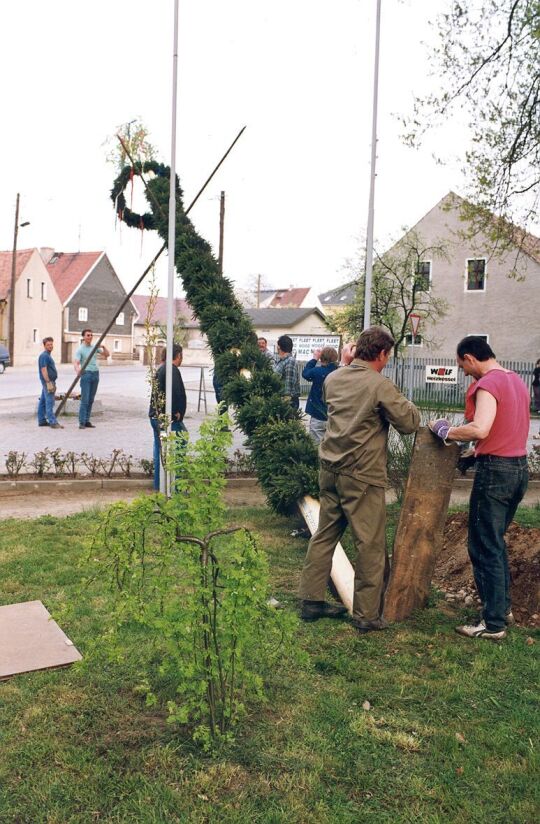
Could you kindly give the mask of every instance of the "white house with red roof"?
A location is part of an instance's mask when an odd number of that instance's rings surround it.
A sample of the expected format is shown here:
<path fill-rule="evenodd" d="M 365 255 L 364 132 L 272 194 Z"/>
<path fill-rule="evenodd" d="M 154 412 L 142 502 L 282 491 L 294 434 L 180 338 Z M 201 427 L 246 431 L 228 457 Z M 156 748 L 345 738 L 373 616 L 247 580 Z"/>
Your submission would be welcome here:
<path fill-rule="evenodd" d="M 59 361 L 61 353 L 62 327 L 62 305 L 49 274 L 38 249 L 17 250 L 16 256 L 14 314 L 14 350 L 13 365 L 19 366 L 34 364 L 43 348 L 42 339 L 47 336 L 53 337 L 55 341 L 54 357 Z M 10 299 L 13 255 L 11 251 L 2 251 L 0 255 L 0 342 L 9 347 L 9 327 Z"/>
<path fill-rule="evenodd" d="M 82 330 L 89 327 L 98 337 L 111 322 L 114 313 L 128 295 L 104 251 L 71 253 L 57 252 L 52 249 L 42 249 L 41 253 L 50 277 L 62 304 L 62 329 L 63 333 L 62 362 L 71 362 L 81 339 Z M 113 360 L 131 360 L 133 356 L 133 324 L 138 312 L 132 302 L 128 302 L 118 314 L 104 341 L 111 354 Z"/>

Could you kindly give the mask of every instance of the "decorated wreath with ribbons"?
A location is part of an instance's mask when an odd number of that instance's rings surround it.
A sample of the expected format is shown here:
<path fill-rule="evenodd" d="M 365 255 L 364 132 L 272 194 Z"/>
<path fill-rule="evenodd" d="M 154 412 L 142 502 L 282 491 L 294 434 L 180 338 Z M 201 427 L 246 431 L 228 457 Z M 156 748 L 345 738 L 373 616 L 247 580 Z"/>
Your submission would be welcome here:
<path fill-rule="evenodd" d="M 250 319 L 236 298 L 231 281 L 222 275 L 209 243 L 199 235 L 183 208 L 181 187 L 176 179 L 176 201 L 175 266 L 182 279 L 188 301 L 198 318 L 201 331 L 206 335 L 214 358 L 215 372 L 223 388 L 224 400 L 236 408 L 236 421 L 247 437 L 260 483 L 272 508 L 278 512 L 289 513 L 296 510 L 298 499 L 307 494 L 318 496 L 318 460 L 317 449 L 302 423 L 301 415 L 283 396 L 283 385 L 280 376 L 274 373 L 268 358 L 258 350 L 256 334 Z M 125 166 L 115 182 L 111 194 L 119 220 L 134 228 L 155 229 L 166 243 L 168 238 L 169 168 L 153 161 Z M 124 191 L 134 176 L 154 172 L 146 185 L 146 197 L 152 211 L 140 216 L 126 206 Z"/>
<path fill-rule="evenodd" d="M 115 204 L 115 208 L 118 218 L 132 228 L 153 230 L 157 228 L 153 213 L 147 212 L 141 215 L 133 211 L 127 205 L 124 193 L 129 183 L 131 185 L 133 194 L 133 183 L 135 176 L 140 176 L 144 174 L 153 174 L 154 178 L 160 178 L 166 181 L 168 189 L 170 168 L 155 161 L 146 161 L 144 162 L 137 162 L 133 165 L 124 167 L 114 182 L 111 193 L 111 197 Z M 176 195 L 181 194 L 177 183 L 178 190 Z"/>

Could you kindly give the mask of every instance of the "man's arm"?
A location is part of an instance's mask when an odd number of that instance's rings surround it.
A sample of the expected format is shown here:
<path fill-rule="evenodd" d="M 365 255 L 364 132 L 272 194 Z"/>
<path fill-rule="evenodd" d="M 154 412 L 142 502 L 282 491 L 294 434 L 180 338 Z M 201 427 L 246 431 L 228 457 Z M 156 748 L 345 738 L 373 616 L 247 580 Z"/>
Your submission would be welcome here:
<path fill-rule="evenodd" d="M 110 353 L 108 349 L 103 345 L 102 344 L 99 348 L 99 350 L 106 358 L 110 357 Z"/>
<path fill-rule="evenodd" d="M 49 382 L 49 378 L 47 366 L 46 365 L 42 367 L 41 368 L 41 374 L 45 382 Z"/>
<path fill-rule="evenodd" d="M 460 426 L 451 426 L 445 439 L 458 441 L 479 440 L 485 439 L 489 434 L 496 416 L 497 408 L 497 402 L 494 396 L 485 390 L 479 389 L 476 393 L 476 407 L 473 421 Z"/>
<path fill-rule="evenodd" d="M 79 349 L 75 352 L 75 357 L 73 363 L 76 374 L 79 375 L 81 370 L 81 361 L 80 359 L 81 357 Z"/>
<path fill-rule="evenodd" d="M 391 381 L 385 380 L 380 392 L 379 401 L 385 417 L 388 422 L 401 434 L 410 434 L 416 431 L 420 424 L 420 413 L 414 404 L 406 399 L 403 395 Z"/>

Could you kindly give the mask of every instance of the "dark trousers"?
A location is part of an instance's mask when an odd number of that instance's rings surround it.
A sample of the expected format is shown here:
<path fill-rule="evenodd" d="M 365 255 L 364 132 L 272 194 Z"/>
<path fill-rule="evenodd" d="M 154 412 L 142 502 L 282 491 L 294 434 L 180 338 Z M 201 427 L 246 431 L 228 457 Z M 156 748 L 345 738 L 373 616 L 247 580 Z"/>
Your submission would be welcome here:
<path fill-rule="evenodd" d="M 527 457 L 507 458 L 487 455 L 477 457 L 474 482 L 470 500 L 468 547 L 478 594 L 483 604 L 483 618 L 488 630 L 498 631 L 505 628 L 505 615 L 511 609 L 510 588 L 510 576 L 506 544 L 504 536 L 526 491 L 528 482 Z"/>
<path fill-rule="evenodd" d="M 160 438 L 161 428 L 158 419 L 154 418 L 150 418 L 150 422 L 153 430 L 154 436 L 153 458 L 154 466 L 154 476 L 153 485 L 155 491 L 159 491 L 160 487 L 161 448 L 161 442 Z M 176 433 L 187 432 L 187 429 L 182 421 L 173 421 L 171 424 L 171 431 Z"/>

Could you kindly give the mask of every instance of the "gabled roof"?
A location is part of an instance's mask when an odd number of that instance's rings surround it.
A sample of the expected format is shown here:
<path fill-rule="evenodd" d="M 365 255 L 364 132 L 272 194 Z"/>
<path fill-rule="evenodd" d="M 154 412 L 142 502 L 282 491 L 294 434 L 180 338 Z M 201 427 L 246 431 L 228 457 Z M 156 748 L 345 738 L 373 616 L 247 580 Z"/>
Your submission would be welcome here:
<path fill-rule="evenodd" d="M 270 306 L 275 307 L 300 307 L 310 291 L 310 287 L 304 288 L 297 287 L 284 290 L 276 290 L 275 294 L 270 303 Z"/>
<path fill-rule="evenodd" d="M 12 259 L 12 251 L 2 251 L 0 254 L 0 300 L 6 299 L 10 291 L 11 283 Z M 27 250 L 21 250 L 16 252 L 16 280 L 22 274 L 35 249 L 29 249 Z"/>
<path fill-rule="evenodd" d="M 199 324 L 194 315 L 193 309 L 186 300 L 177 297 L 174 302 L 174 312 L 175 318 L 182 317 L 185 321 L 185 328 L 198 328 Z M 134 323 L 141 325 L 146 323 L 151 297 L 147 295 L 136 294 L 132 296 L 131 301 L 137 310 L 138 316 Z M 150 322 L 162 324 L 166 324 L 167 320 L 167 299 L 164 297 L 156 297 L 151 318 L 149 318 Z"/>
<path fill-rule="evenodd" d="M 257 309 L 247 308 L 245 311 L 255 327 L 291 327 L 306 317 L 314 313 L 322 320 L 325 320 L 323 313 L 317 307 L 305 308 L 270 308 Z"/>
<path fill-rule="evenodd" d="M 322 294 L 318 296 L 322 306 L 327 305 L 344 305 L 351 304 L 354 299 L 357 287 L 356 283 L 348 283 Z"/>
<path fill-rule="evenodd" d="M 82 252 L 72 253 L 54 252 L 46 263 L 46 267 L 56 290 L 63 305 L 67 302 L 89 274 L 100 258 L 105 254 L 102 250 L 97 252 Z"/>
<path fill-rule="evenodd" d="M 514 242 L 516 247 L 540 264 L 540 238 L 509 222 L 503 218 L 493 213 L 486 212 L 489 221 L 493 222 L 494 227 L 501 226 L 503 234 Z M 420 223 L 432 212 L 440 209 L 444 210 L 459 209 L 466 207 L 474 208 L 474 204 L 458 195 L 454 192 L 450 191 L 406 233 L 414 232 Z"/>

